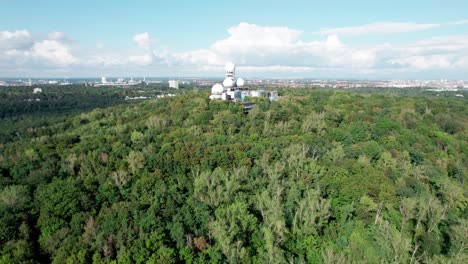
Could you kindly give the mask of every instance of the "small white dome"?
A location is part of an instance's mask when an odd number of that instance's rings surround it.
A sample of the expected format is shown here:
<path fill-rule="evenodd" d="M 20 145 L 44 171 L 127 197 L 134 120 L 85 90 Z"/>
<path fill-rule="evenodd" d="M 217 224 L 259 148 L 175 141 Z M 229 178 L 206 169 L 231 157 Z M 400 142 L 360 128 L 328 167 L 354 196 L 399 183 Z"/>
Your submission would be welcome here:
<path fill-rule="evenodd" d="M 245 80 L 241 78 L 238 78 L 236 81 L 236 86 L 239 87 L 243 87 L 245 84 Z"/>
<path fill-rule="evenodd" d="M 220 84 L 216 84 L 212 86 L 211 93 L 214 95 L 218 95 L 222 94 L 225 90 L 225 88 Z"/>
<path fill-rule="evenodd" d="M 229 78 L 226 78 L 223 82 L 223 86 L 227 88 L 230 88 L 234 86 L 234 82 L 233 79 Z"/>
<path fill-rule="evenodd" d="M 234 72 L 235 68 L 235 65 L 233 63 L 229 62 L 227 63 L 226 63 L 225 67 L 225 71 L 228 72 Z"/>

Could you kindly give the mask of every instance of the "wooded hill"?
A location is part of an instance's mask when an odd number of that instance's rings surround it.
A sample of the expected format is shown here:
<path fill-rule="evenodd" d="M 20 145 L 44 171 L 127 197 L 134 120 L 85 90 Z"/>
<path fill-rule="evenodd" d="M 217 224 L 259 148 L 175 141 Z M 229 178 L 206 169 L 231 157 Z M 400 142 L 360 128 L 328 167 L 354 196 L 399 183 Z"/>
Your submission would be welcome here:
<path fill-rule="evenodd" d="M 191 93 L 134 104 L 93 110 L 56 124 L 38 128 L 34 138 L 14 141 L 0 146 L 0 263 L 179 263 L 419 263 L 467 263 L 467 193 L 466 179 L 468 171 L 468 105 L 465 99 L 392 96 L 303 89 L 283 91 L 283 97 L 276 102 L 260 99 L 248 115 L 243 114 L 242 106 L 224 101 L 209 101 L 205 92 Z"/>

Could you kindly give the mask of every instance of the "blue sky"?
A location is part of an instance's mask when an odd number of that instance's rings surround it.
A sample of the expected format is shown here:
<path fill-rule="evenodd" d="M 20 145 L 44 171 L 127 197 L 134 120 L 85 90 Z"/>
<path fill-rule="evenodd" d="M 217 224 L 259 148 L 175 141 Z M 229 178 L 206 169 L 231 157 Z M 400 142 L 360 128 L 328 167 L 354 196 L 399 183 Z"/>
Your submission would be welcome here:
<path fill-rule="evenodd" d="M 292 76 L 326 78 L 396 78 L 451 78 L 468 79 L 468 1 L 457 0 L 435 1 L 300 1 L 296 0 L 282 1 L 104 1 L 50 1 L 0 0 L 0 76 L 6 77 L 27 76 L 56 77 L 61 76 L 76 77 L 108 75 L 113 76 L 145 75 L 150 76 L 217 76 L 226 61 L 233 61 L 239 66 L 238 70 L 249 76 Z"/>

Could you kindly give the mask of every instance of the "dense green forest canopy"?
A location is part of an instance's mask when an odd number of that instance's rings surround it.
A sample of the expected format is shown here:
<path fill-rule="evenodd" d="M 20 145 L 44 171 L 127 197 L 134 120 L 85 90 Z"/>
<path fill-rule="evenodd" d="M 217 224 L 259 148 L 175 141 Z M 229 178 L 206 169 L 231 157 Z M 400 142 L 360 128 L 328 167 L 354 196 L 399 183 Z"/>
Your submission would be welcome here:
<path fill-rule="evenodd" d="M 69 117 L 98 108 L 103 108 L 116 105 L 134 103 L 134 101 L 124 99 L 129 98 L 144 96 L 142 97 L 152 98 L 162 94 L 173 93 L 179 93 L 191 87 L 187 85 L 181 87 L 181 90 L 170 89 L 166 83 L 142 84 L 124 87 L 112 86 L 105 86 L 95 87 L 82 84 L 75 84 L 62 86 L 56 85 L 22 86 L 4 87 L 0 87 L 0 143 L 2 143 L 24 137 L 31 137 L 38 136 L 35 129 L 59 122 L 63 122 Z M 39 88 L 43 91 L 38 93 L 33 93 L 33 88 Z"/>
<path fill-rule="evenodd" d="M 468 104 L 464 98 L 403 97 L 392 95 L 302 89 L 283 91 L 279 101 L 258 100 L 249 114 L 243 114 L 242 106 L 228 102 L 207 100 L 208 92 L 188 92 L 174 97 L 87 111 L 41 129 L 41 133 L 0 145 L 0 263 L 33 263 L 42 262 L 65 263 L 287 263 L 467 263 L 467 196 L 466 179 L 468 171 Z"/>

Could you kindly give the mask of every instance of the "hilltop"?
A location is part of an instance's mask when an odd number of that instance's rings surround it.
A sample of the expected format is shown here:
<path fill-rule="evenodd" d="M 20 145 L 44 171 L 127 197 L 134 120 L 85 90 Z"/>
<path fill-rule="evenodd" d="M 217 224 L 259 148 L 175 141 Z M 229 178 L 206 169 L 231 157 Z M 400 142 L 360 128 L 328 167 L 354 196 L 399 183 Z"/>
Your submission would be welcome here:
<path fill-rule="evenodd" d="M 0 146 L 0 263 L 117 263 L 166 263 L 249 262 L 262 263 L 307 262 L 311 263 L 398 262 L 462 263 L 467 261 L 466 180 L 468 169 L 468 105 L 464 99 L 419 97 L 302 89 L 282 91 L 282 97 L 277 101 L 258 99 L 254 108 L 246 116 L 241 105 L 222 101 L 209 101 L 207 92 L 188 92 L 177 96 L 102 108 L 67 117 L 65 121 L 38 127 L 30 138 L 8 142 Z"/>

